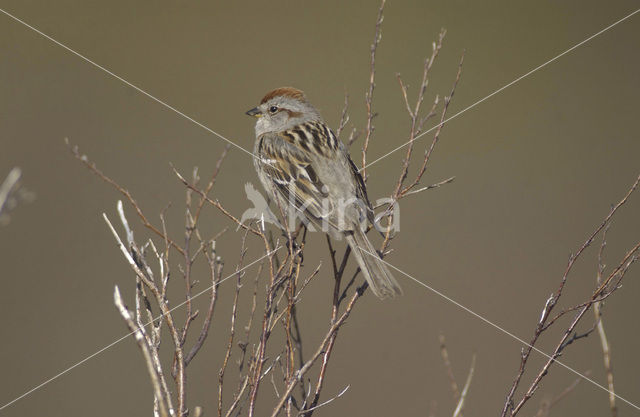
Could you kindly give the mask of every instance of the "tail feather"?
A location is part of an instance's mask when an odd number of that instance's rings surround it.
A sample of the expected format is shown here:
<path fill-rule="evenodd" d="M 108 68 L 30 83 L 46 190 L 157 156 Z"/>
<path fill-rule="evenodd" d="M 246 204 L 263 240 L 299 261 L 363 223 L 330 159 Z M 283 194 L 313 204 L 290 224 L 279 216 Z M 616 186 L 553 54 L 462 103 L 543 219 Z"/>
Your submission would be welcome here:
<path fill-rule="evenodd" d="M 365 278 L 373 292 L 377 297 L 382 299 L 403 294 L 400 286 L 381 259 L 373 246 L 364 233 L 357 227 L 353 232 L 346 235 L 346 239 Z"/>

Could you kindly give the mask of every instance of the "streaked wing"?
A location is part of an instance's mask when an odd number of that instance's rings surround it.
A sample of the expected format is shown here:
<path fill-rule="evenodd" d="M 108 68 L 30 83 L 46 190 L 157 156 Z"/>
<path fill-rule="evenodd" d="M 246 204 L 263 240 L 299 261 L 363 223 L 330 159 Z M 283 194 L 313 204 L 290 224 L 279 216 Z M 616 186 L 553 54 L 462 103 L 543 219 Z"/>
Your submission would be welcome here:
<path fill-rule="evenodd" d="M 326 188 L 319 178 L 312 164 L 313 159 L 311 153 L 315 150 L 311 147 L 300 146 L 283 135 L 267 135 L 260 138 L 257 148 L 257 156 L 259 156 L 259 163 L 263 173 L 272 183 L 274 192 L 278 193 L 282 204 L 288 204 L 290 200 L 300 209 L 316 219 L 324 218 L 332 209 Z M 288 207 L 282 207 L 285 211 Z"/>

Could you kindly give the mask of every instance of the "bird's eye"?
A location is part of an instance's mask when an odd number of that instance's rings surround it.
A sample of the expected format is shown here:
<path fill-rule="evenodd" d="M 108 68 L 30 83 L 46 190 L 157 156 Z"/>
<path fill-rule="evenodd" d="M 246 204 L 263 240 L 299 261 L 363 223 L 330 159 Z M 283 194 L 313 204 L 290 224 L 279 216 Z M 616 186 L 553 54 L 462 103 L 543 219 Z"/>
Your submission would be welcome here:
<path fill-rule="evenodd" d="M 278 107 L 276 106 L 271 106 L 269 109 L 270 113 L 274 114 L 275 113 L 278 111 Z"/>

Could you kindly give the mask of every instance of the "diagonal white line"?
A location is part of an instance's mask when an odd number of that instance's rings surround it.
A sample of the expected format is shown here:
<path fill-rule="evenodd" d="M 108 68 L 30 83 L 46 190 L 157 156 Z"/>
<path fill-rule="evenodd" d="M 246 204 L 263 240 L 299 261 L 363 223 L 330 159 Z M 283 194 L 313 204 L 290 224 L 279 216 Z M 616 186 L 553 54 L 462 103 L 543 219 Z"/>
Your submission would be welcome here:
<path fill-rule="evenodd" d="M 437 124 L 426 131 L 418 135 L 413 139 L 397 147 L 380 157 L 369 163 L 364 167 L 360 168 L 359 172 L 366 167 L 367 168 L 406 146 L 443 125 L 467 111 L 473 108 L 492 97 L 546 66 L 605 32 L 636 14 L 640 12 L 640 8 L 620 19 L 594 34 L 547 61 L 524 74 L 479 100 L 460 111 L 456 113 L 452 116 Z"/>
<path fill-rule="evenodd" d="M 95 352 L 78 362 L 36 386 L 14 399 L 0 407 L 0 411 L 1 411 L 55 380 L 81 365 L 124 340 L 135 333 L 134 330 Z M 219 285 L 241 272 L 257 263 L 272 254 L 280 248 L 280 246 L 272 251 L 253 261 L 247 265 L 219 281 L 216 285 Z M 206 288 L 193 296 L 191 299 L 192 300 L 211 290 L 213 285 Z M 144 325 L 143 327 L 146 327 L 163 317 L 165 315 L 160 315 L 155 318 Z M 169 313 L 185 305 L 188 301 L 184 301 L 169 310 Z"/>
<path fill-rule="evenodd" d="M 552 357 L 545 352 L 533 346 L 521 338 L 498 325 L 448 296 L 434 288 L 428 285 L 386 261 L 382 259 L 376 254 L 374 254 L 360 247 L 360 250 L 369 255 L 378 259 L 385 264 L 395 270 L 441 297 L 467 312 L 477 318 L 502 332 L 547 358 L 552 360 Z M 553 361 L 558 364 L 601 389 L 605 391 L 638 410 L 640 410 L 639 406 L 624 398 L 595 381 L 556 359 Z"/>
<path fill-rule="evenodd" d="M 225 141 L 231 145 L 254 157 L 256 156 L 251 152 L 230 140 L 221 134 L 201 123 L 160 99 L 128 81 L 78 52 L 53 38 L 22 20 L 6 11 L 0 8 L 0 12 L 25 26 L 85 61 L 122 82 L 132 88 L 168 109 L 187 119 L 203 129 Z"/>

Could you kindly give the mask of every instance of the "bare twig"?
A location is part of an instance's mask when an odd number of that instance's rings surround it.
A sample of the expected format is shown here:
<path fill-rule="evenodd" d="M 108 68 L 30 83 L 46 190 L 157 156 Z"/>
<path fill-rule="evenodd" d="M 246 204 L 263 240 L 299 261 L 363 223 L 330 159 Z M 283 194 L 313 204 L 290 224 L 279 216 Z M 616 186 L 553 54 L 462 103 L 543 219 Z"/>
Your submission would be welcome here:
<path fill-rule="evenodd" d="M 264 264 L 261 263 L 257 272 L 254 279 L 252 300 L 250 313 L 247 324 L 244 328 L 245 332 L 244 336 L 244 340 L 238 342 L 238 346 L 239 346 L 242 352 L 242 356 L 238 361 L 238 367 L 240 372 L 242 372 L 244 365 L 249 338 L 252 327 L 254 317 L 257 304 L 257 293 L 259 278 L 261 274 Z"/>
<path fill-rule="evenodd" d="M 436 130 L 432 141 L 429 147 L 425 152 L 422 163 L 412 183 L 402 188 L 402 184 L 406 177 L 406 168 L 408 168 L 408 163 L 406 158 L 405 160 L 405 169 L 404 167 L 398 184 L 396 188 L 396 199 L 400 196 L 404 195 L 418 185 L 425 172 L 434 149 L 439 140 L 441 131 L 445 124 L 446 116 L 447 111 L 454 95 L 458 84 L 461 77 L 464 60 L 464 53 L 463 53 L 459 62 L 457 74 L 449 95 L 444 98 L 444 103 L 439 124 Z M 412 141 L 407 153 L 407 158 L 410 158 L 414 137 L 411 138 Z M 440 38 L 444 37 L 444 33 L 443 31 Z M 417 105 L 415 110 L 419 110 L 419 106 Z M 425 72 L 429 69 L 425 68 Z M 417 117 L 416 113 L 413 117 Z"/>
<path fill-rule="evenodd" d="M 137 325 L 134 321 L 131 314 L 124 304 L 117 286 L 115 286 L 114 293 L 114 302 L 118 310 L 125 321 L 129 329 L 134 335 L 134 337 L 143 354 L 154 392 L 155 398 L 159 407 L 160 417 L 169 417 L 171 408 L 168 403 L 169 399 L 165 397 L 160 382 L 160 377 L 157 372 L 152 356 L 152 349 L 142 332 L 142 328 Z"/>
<path fill-rule="evenodd" d="M 362 132 L 357 130 L 356 128 L 353 128 L 347 140 L 347 146 L 350 147 L 360 136 Z"/>
<path fill-rule="evenodd" d="M 243 236 L 238 264 L 236 268 L 236 283 L 233 302 L 232 306 L 231 321 L 229 333 L 229 338 L 223 362 L 218 374 L 218 417 L 222 416 L 222 398 L 224 377 L 228 362 L 230 358 L 234 340 L 237 314 L 238 303 L 240 291 L 242 287 L 242 281 L 243 273 L 238 272 L 241 268 L 246 254 L 246 246 L 245 248 L 247 233 L 246 231 Z"/>
<path fill-rule="evenodd" d="M 474 353 L 472 356 L 472 361 L 468 375 L 464 386 L 460 394 L 459 400 L 453 414 L 453 417 L 461 417 L 469 387 L 475 370 L 476 355 Z"/>
<path fill-rule="evenodd" d="M 368 91 L 365 96 L 365 101 L 367 112 L 367 118 L 364 142 L 362 152 L 362 169 L 361 174 L 364 181 L 366 182 L 367 177 L 366 172 L 366 160 L 369 143 L 374 130 L 374 127 L 372 121 L 375 116 L 372 105 L 373 99 L 373 94 L 375 87 L 375 62 L 376 52 L 381 39 L 381 27 L 383 20 L 383 12 L 385 4 L 385 0 L 382 0 L 378 13 L 375 28 L 374 38 L 370 48 L 370 70 Z"/>
<path fill-rule="evenodd" d="M 340 137 L 343 130 L 346 126 L 349 121 L 348 108 L 349 103 L 348 101 L 349 95 L 345 92 L 344 104 L 342 110 L 340 119 L 339 124 L 336 130 L 336 137 Z"/>
<path fill-rule="evenodd" d="M 220 172 L 221 167 L 227 155 L 230 148 L 230 144 L 227 144 L 217 160 L 215 167 L 209 182 L 207 186 L 203 192 L 203 196 L 200 200 L 194 218 L 194 225 L 198 221 L 202 208 L 206 200 L 205 198 L 209 193 L 215 184 L 218 176 Z"/>
<path fill-rule="evenodd" d="M 594 302 L 594 313 L 597 324 L 597 328 L 601 344 L 603 355 L 604 366 L 607 377 L 607 383 L 609 391 L 609 404 L 612 417 L 617 417 L 617 411 L 613 372 L 611 361 L 611 349 L 605 332 L 603 319 L 602 318 L 602 312 L 603 302 L 601 300 Z M 606 237 L 611 223 L 608 223 L 603 232 L 602 241 L 598 255 L 597 269 L 596 276 L 596 281 L 598 285 L 602 285 L 602 275 L 605 269 L 605 265 L 603 262 L 603 255 L 606 244 Z"/>
<path fill-rule="evenodd" d="M 406 86 L 401 78 L 400 74 L 396 74 L 401 90 L 406 108 L 410 118 L 409 146 L 408 144 L 402 168 L 394 194 L 397 196 L 401 194 L 403 183 L 407 176 L 410 162 L 413 151 L 415 138 L 422 124 L 420 113 L 421 106 L 424 100 L 424 96 L 429 82 L 429 74 L 435 60 L 441 49 L 446 32 L 443 28 L 440 33 L 438 41 L 432 44 L 432 52 L 431 56 L 425 59 L 421 83 L 413 110 L 410 104 Z M 437 95 L 432 108 L 425 119 L 432 116 L 439 101 Z M 445 109 L 442 113 L 446 112 L 446 99 L 445 102 Z"/>
<path fill-rule="evenodd" d="M 223 264 L 221 260 L 217 255 L 215 249 L 215 239 L 210 243 L 211 249 L 211 253 L 205 251 L 211 274 L 211 290 L 209 306 L 200 333 L 196 342 L 185 358 L 185 366 L 188 366 L 191 361 L 199 351 L 203 345 L 208 335 L 209 328 L 210 328 L 216 303 L 218 292 L 218 287 L 222 272 Z"/>
<path fill-rule="evenodd" d="M 347 392 L 351 385 L 347 385 L 346 387 L 333 397 L 311 408 L 305 409 L 306 410 L 301 410 L 298 414 L 298 416 L 307 415 L 311 412 L 328 404 L 339 398 Z"/>
<path fill-rule="evenodd" d="M 404 196 L 408 196 L 414 194 L 415 194 L 432 189 L 441 187 L 442 186 L 451 183 L 455 180 L 455 177 L 451 177 L 449 178 L 444 180 L 421 188 L 410 191 L 405 193 Z"/>
<path fill-rule="evenodd" d="M 569 394 L 574 391 L 577 386 L 584 379 L 580 378 L 577 378 L 569 385 L 559 393 L 550 399 L 546 399 L 541 402 L 540 407 L 535 417 L 544 417 L 548 416 L 550 409 Z M 588 370 L 583 373 L 585 376 L 589 376 L 592 373 Z"/>

